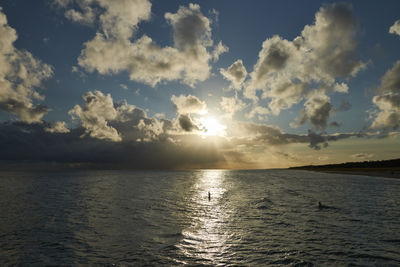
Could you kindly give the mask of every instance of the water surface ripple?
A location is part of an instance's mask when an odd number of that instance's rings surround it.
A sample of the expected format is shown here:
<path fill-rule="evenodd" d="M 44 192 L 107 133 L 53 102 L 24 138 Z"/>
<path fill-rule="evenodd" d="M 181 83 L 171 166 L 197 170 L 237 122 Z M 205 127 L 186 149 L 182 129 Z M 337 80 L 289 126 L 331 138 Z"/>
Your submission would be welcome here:
<path fill-rule="evenodd" d="M 0 172 L 0 265 L 42 266 L 47 265 L 114 265 L 119 266 L 190 265 L 231 266 L 290 265 L 400 265 L 400 180 L 374 177 L 314 173 L 305 171 L 272 170 L 268 171 L 239 171 L 202 170 L 198 171 L 85 171 L 55 172 Z M 325 208 L 318 208 L 318 202 L 322 202 Z"/>

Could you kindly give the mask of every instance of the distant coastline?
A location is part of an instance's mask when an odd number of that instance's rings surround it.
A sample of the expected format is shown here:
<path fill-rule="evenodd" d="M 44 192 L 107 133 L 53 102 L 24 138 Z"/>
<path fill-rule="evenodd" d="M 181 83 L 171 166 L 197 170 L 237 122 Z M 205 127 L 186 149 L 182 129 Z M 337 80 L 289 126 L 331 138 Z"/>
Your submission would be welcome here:
<path fill-rule="evenodd" d="M 289 169 L 314 171 L 328 173 L 348 174 L 355 175 L 360 175 L 375 176 L 393 178 L 400 178 L 400 159 L 393 159 L 391 160 L 374 161 L 354 162 L 349 162 L 337 164 L 317 165 L 311 165 L 294 167 L 290 167 Z"/>

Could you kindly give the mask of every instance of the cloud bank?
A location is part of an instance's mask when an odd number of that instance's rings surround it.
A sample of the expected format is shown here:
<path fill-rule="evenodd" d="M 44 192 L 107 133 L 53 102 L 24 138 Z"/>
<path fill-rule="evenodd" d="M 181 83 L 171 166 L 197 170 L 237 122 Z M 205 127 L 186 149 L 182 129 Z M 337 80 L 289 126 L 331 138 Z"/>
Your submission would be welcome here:
<path fill-rule="evenodd" d="M 80 124 L 74 128 L 67 128 L 65 122 L 57 122 L 53 124 L 43 121 L 37 123 L 11 122 L 0 123 L 0 165 L 11 161 L 16 162 L 50 163 L 70 168 L 113 168 L 136 169 L 174 169 L 197 168 L 258 168 L 264 166 L 254 162 L 254 157 L 263 157 L 270 152 L 277 158 L 281 157 L 281 148 L 293 144 L 309 144 L 310 148 L 317 149 L 327 146 L 327 142 L 357 137 L 366 137 L 365 133 L 353 133 L 333 135 L 321 134 L 310 132 L 306 135 L 301 135 L 285 133 L 277 127 L 247 122 L 232 121 L 226 127 L 230 137 L 218 136 L 205 137 L 197 133 L 203 131 L 201 123 L 192 120 L 190 114 L 199 114 L 206 108 L 205 103 L 196 97 L 180 95 L 171 98 L 172 104 L 176 106 L 178 117 L 172 120 L 151 118 L 141 109 L 129 104 L 125 101 L 114 102 L 110 94 L 106 95 L 98 91 L 83 94 L 83 104 L 77 105 L 70 111 L 70 115 L 79 120 Z"/>

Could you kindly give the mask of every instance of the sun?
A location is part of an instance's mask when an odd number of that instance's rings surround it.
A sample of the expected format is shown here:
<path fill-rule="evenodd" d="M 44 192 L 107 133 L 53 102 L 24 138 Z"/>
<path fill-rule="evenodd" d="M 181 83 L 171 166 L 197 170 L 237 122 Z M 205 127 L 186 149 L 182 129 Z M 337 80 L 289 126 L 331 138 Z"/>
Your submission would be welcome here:
<path fill-rule="evenodd" d="M 202 128 L 203 126 L 203 131 L 202 135 L 205 136 L 225 136 L 226 134 L 226 126 L 220 123 L 215 117 L 211 116 L 206 116 L 208 117 L 203 117 L 198 120 L 200 121 Z"/>

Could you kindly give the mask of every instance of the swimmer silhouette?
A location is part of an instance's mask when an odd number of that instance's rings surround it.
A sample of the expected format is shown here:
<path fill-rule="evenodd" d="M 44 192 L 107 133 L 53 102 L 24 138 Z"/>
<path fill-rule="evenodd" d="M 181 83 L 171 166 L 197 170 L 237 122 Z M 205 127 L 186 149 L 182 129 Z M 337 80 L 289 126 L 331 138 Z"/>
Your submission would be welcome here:
<path fill-rule="evenodd" d="M 208 193 L 208 199 L 210 202 L 211 199 L 211 195 L 209 191 Z"/>
<path fill-rule="evenodd" d="M 338 209 L 336 207 L 323 205 L 321 202 L 318 202 L 318 208 L 321 209 Z"/>

